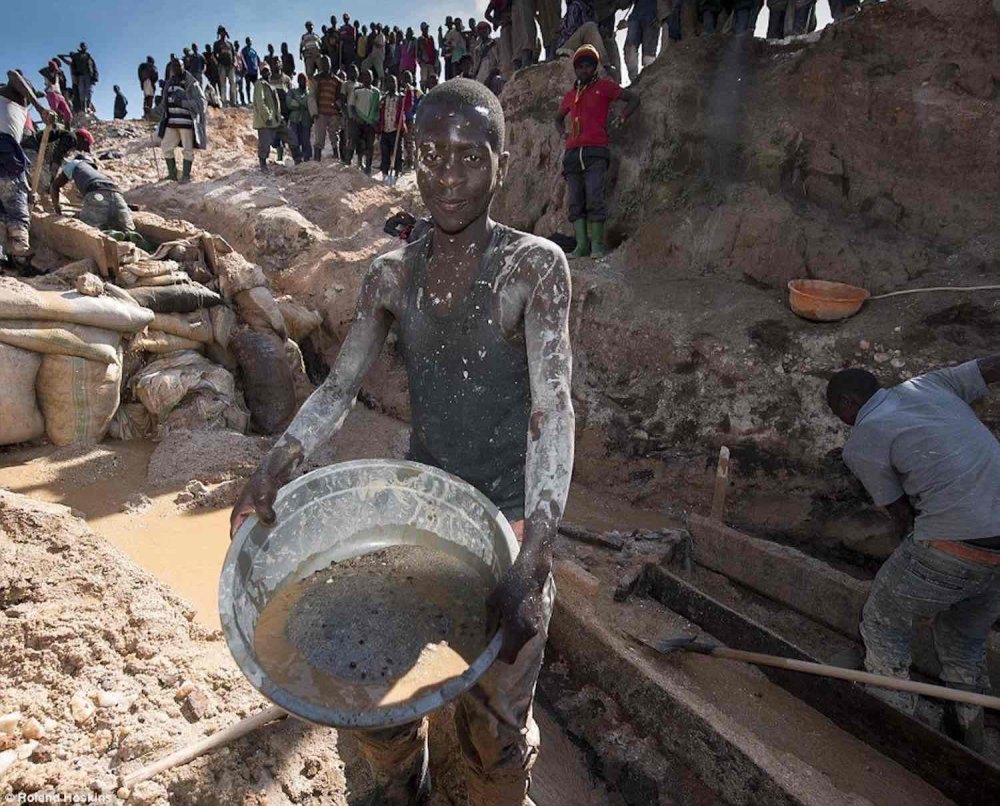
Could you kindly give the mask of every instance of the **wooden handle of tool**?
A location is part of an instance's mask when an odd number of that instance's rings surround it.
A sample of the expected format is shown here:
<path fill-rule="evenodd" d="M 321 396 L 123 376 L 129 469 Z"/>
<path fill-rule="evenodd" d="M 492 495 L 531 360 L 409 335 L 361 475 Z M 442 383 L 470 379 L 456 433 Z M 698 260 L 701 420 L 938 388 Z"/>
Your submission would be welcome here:
<path fill-rule="evenodd" d="M 199 756 L 239 738 L 269 723 L 288 715 L 283 709 L 277 706 L 270 706 L 262 711 L 188 746 L 180 749 L 122 778 L 122 785 L 130 789 L 162 772 L 191 761 Z"/>
<path fill-rule="evenodd" d="M 48 123 L 43 131 L 40 145 L 35 164 L 32 171 L 31 188 L 32 194 L 36 196 L 42 168 L 45 159 L 52 123 Z"/>
<path fill-rule="evenodd" d="M 715 646 L 709 654 L 720 657 L 766 666 L 871 685 L 882 688 L 904 691 L 931 697 L 965 703 L 1000 710 L 1000 697 L 993 696 L 930 684 L 828 665 Z"/>

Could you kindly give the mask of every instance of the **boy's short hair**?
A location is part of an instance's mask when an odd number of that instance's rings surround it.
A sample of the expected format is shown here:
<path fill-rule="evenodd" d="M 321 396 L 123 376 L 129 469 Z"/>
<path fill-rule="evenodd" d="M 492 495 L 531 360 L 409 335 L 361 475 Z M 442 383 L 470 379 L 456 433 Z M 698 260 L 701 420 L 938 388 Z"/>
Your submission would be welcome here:
<path fill-rule="evenodd" d="M 503 109 L 496 95 L 483 84 L 470 79 L 457 78 L 437 85 L 425 94 L 417 109 L 415 123 L 419 137 L 420 121 L 429 114 L 429 110 L 436 106 L 443 105 L 453 109 L 459 107 L 472 107 L 481 113 L 485 112 L 489 127 L 488 133 L 493 146 L 498 153 L 503 151 L 505 146 L 505 119 Z"/>

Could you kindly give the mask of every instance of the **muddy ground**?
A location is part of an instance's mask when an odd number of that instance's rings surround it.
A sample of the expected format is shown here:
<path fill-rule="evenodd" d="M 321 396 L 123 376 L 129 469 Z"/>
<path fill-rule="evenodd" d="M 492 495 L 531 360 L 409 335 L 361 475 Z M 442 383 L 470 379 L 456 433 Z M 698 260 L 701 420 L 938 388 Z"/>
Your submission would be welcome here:
<path fill-rule="evenodd" d="M 16 715 L 0 722 L 0 759 L 0 795 L 24 792 L 95 793 L 137 804 L 305 803 L 338 805 L 363 801 L 372 780 L 348 735 L 289 721 L 265 728 L 226 749 L 128 791 L 119 787 L 119 777 L 266 706 L 235 666 L 219 630 L 215 590 L 228 541 L 229 504 L 267 442 L 255 437 L 213 432 L 179 432 L 160 443 L 112 442 L 90 447 L 7 449 L 0 458 L 0 581 L 0 715 Z M 538 707 L 547 754 L 537 770 L 535 789 L 539 805 L 617 803 L 595 776 L 588 761 L 546 709 Z M 402 423 L 361 406 L 317 462 L 403 455 L 406 430 Z M 438 806 L 465 802 L 459 754 L 448 710 L 435 718 L 432 752 Z M 599 498 L 588 501 L 581 515 L 602 518 Z M 187 457 L 187 473 L 176 473 L 179 457 Z"/>

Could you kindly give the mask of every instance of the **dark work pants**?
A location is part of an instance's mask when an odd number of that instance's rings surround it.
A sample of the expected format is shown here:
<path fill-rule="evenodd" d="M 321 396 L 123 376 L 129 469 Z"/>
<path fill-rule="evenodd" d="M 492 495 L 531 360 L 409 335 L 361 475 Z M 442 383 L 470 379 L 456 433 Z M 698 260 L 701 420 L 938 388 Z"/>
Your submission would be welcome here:
<path fill-rule="evenodd" d="M 359 167 L 361 164 L 360 130 L 361 125 L 358 121 L 352 118 L 348 118 L 346 122 L 346 146 L 342 151 L 344 163 L 350 165 L 355 155 L 358 155 Z"/>
<path fill-rule="evenodd" d="M 767 39 L 778 39 L 794 35 L 804 34 L 808 32 L 811 18 L 814 11 L 815 3 L 794 10 L 793 30 L 785 30 L 785 8 L 769 8 L 769 15 L 767 35 Z M 795 2 L 795 0 L 788 0 L 788 2 Z"/>
<path fill-rule="evenodd" d="M 610 153 L 606 147 L 584 147 L 566 151 L 563 162 L 563 171 L 567 184 L 568 193 L 569 219 L 572 223 L 581 218 L 595 222 L 602 222 L 609 218 L 604 189 L 604 181 L 609 162 Z"/>
<path fill-rule="evenodd" d="M 398 147 L 396 147 L 397 132 L 383 132 L 380 136 L 380 150 L 381 160 L 380 169 L 383 175 L 387 175 L 393 162 L 392 157 L 394 148 L 396 148 L 395 162 L 394 169 L 397 176 L 402 172 L 402 158 L 404 147 L 404 138 L 400 133 Z"/>
<path fill-rule="evenodd" d="M 363 169 L 367 174 L 371 174 L 375 137 L 376 135 L 374 126 L 358 121 L 357 126 L 357 152 L 359 156 L 363 161 Z"/>
<path fill-rule="evenodd" d="M 311 136 L 312 122 L 305 122 L 289 123 L 289 143 L 291 147 L 293 159 L 296 163 L 303 161 L 308 161 L 312 159 L 312 143 Z"/>

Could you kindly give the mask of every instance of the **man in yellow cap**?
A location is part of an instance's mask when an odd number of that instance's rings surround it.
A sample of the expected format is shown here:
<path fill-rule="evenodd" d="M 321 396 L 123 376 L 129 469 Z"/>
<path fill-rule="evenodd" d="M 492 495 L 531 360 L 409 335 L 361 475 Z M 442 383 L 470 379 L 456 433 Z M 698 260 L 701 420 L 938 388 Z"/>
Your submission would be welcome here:
<path fill-rule="evenodd" d="M 555 122 L 566 143 L 563 164 L 563 172 L 568 186 L 569 218 L 575 227 L 576 247 L 569 257 L 603 257 L 605 253 L 605 225 L 608 215 L 604 192 L 604 177 L 610 161 L 608 115 L 611 104 L 620 99 L 625 102 L 625 108 L 611 124 L 617 129 L 638 109 L 640 98 L 636 93 L 625 89 L 609 78 L 597 78 L 600 56 L 594 45 L 584 45 L 574 53 L 573 62 L 576 79 L 575 86 L 563 98 Z"/>

